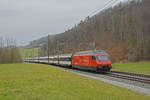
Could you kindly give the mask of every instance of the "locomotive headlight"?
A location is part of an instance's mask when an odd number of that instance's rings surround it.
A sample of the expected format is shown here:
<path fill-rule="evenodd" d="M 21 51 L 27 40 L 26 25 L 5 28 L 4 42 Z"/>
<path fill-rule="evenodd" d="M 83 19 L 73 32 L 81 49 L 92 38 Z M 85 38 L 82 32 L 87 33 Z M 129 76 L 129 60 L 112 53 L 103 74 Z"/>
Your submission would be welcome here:
<path fill-rule="evenodd" d="M 102 63 L 100 62 L 97 64 L 102 65 Z"/>

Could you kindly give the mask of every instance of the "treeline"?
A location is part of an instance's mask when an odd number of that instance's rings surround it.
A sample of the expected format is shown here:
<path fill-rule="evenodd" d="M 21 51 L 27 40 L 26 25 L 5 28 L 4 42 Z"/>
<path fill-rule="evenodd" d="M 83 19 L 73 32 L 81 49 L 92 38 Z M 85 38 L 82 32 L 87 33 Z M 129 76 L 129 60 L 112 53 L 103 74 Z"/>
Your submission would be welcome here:
<path fill-rule="evenodd" d="M 101 12 L 96 15 L 91 17 L 87 17 L 84 21 L 82 21 L 77 25 L 76 25 L 72 28 L 61 34 L 55 35 L 55 38 L 51 39 L 50 38 L 49 45 L 50 54 L 67 53 L 72 53 L 77 51 L 94 49 L 91 45 L 87 45 L 94 42 L 96 43 L 96 48 L 105 50 L 109 53 L 111 57 L 113 62 L 122 61 L 131 61 L 146 60 L 150 60 L 150 10 L 149 12 L 150 6 L 150 0 L 133 0 L 133 1 L 122 3 L 112 8 L 107 9 Z M 47 48 L 48 42 L 41 47 L 41 55 L 47 55 Z"/>
<path fill-rule="evenodd" d="M 1 37 L 0 38 L 0 64 L 16 63 L 18 63 L 22 62 L 22 58 L 20 54 L 19 50 L 16 46 L 16 44 L 14 40 L 12 39 L 7 39 L 9 38 L 5 39 Z"/>

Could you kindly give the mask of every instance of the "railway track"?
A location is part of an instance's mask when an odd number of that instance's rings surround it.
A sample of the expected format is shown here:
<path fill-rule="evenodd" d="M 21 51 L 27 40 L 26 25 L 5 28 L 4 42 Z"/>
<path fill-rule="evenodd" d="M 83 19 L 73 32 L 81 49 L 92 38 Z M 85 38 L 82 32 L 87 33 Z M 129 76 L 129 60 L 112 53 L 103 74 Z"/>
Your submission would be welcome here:
<path fill-rule="evenodd" d="M 149 75 L 145 75 L 132 73 L 124 72 L 117 71 L 113 71 L 105 75 L 107 76 L 117 78 L 128 80 L 133 81 L 144 83 L 150 84 L 150 76 Z"/>
<path fill-rule="evenodd" d="M 111 71 L 111 73 L 116 73 L 121 74 L 134 76 L 146 78 L 150 78 L 150 75 L 140 74 L 128 72 L 115 71 Z"/>
<path fill-rule="evenodd" d="M 143 83 L 149 84 L 150 86 L 150 75 L 139 74 L 126 72 L 116 71 L 112 71 L 110 72 L 103 75 L 105 75 L 111 77 L 122 79 L 127 80 L 138 82 Z M 97 74 L 97 72 L 91 72 L 83 70 L 75 69 L 79 71 L 87 72 L 95 74 Z"/>

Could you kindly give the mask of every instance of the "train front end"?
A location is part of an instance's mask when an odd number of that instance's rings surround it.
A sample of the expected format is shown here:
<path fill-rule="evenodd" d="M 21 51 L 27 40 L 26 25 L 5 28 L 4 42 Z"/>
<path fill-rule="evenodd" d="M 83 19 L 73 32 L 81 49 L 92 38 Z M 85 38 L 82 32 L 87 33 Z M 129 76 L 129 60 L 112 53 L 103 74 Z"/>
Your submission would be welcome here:
<path fill-rule="evenodd" d="M 111 64 L 111 62 L 108 55 L 96 55 L 97 71 L 98 70 L 99 71 L 106 72 L 110 72 L 112 67 Z"/>

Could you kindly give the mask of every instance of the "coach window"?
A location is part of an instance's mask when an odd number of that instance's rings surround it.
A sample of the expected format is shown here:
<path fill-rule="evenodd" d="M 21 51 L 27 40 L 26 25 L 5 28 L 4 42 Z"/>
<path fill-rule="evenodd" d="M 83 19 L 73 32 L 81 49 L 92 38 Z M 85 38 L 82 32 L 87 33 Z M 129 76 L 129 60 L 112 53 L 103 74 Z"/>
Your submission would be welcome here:
<path fill-rule="evenodd" d="M 96 57 L 94 56 L 92 56 L 92 60 L 96 60 Z"/>

